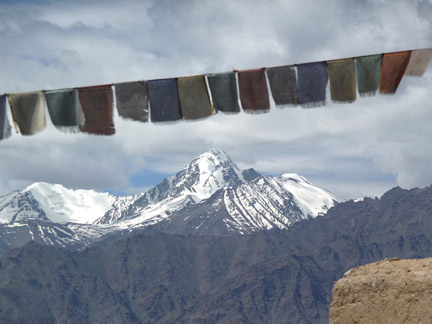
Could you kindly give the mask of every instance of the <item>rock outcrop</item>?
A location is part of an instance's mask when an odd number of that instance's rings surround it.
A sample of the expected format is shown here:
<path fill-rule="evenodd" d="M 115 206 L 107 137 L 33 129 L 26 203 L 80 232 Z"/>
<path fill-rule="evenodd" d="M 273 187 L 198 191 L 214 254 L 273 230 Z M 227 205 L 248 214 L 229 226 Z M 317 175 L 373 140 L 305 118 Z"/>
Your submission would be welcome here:
<path fill-rule="evenodd" d="M 432 268 L 432 258 L 408 260 L 390 259 L 365 265 L 348 271 L 343 278 L 336 282 L 333 289 L 333 299 L 330 310 L 330 324 L 338 324 L 355 323 L 359 324 L 374 323 L 386 324 L 407 323 L 413 324 L 422 323 L 432 323 Z"/>

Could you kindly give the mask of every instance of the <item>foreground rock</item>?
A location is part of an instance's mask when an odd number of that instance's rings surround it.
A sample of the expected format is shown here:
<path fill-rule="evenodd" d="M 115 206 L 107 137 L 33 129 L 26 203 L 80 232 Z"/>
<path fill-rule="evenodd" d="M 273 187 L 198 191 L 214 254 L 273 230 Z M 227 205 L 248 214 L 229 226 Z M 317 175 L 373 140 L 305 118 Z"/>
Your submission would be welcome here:
<path fill-rule="evenodd" d="M 330 324 L 355 323 L 379 323 L 383 324 L 408 323 L 412 324 L 421 323 L 432 323 L 432 308 L 430 307 L 432 299 L 432 258 L 413 260 L 406 260 L 392 259 L 361 266 L 350 271 L 333 286 L 333 300 L 330 310 Z"/>

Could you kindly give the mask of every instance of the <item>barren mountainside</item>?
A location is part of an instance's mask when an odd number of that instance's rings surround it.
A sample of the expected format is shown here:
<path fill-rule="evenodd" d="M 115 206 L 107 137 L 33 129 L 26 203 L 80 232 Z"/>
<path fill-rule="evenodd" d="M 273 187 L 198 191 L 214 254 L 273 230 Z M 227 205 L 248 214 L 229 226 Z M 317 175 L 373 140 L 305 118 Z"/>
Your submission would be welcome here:
<path fill-rule="evenodd" d="M 285 230 L 275 229 L 237 236 L 180 235 L 156 233 L 142 233 L 111 241 L 106 241 L 82 251 L 72 251 L 31 243 L 13 251 L 0 261 L 0 322 L 15 323 L 156 323 L 328 323 L 333 283 L 351 268 L 386 258 L 419 258 L 432 256 L 432 186 L 424 189 L 405 190 L 394 188 L 378 199 L 366 199 L 358 202 L 350 201 L 336 205 L 324 216 L 299 222 Z"/>

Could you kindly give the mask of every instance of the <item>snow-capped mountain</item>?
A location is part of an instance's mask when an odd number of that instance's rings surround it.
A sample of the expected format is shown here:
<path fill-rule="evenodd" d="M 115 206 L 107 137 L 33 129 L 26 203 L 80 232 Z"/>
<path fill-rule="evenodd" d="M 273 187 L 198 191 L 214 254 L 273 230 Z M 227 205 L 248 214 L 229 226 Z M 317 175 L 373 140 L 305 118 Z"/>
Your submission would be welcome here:
<path fill-rule="evenodd" d="M 46 220 L 55 223 L 72 223 L 91 224 L 97 219 L 101 217 L 110 209 L 117 198 L 107 193 L 99 193 L 92 190 L 74 190 L 68 189 L 58 184 L 51 184 L 39 182 L 33 184 L 21 191 L 13 193 L 4 197 L 0 198 L 0 223 L 9 223 L 21 220 L 30 219 L 35 219 Z"/>
<path fill-rule="evenodd" d="M 283 174 L 279 177 L 264 176 L 252 169 L 241 171 L 224 151 L 213 149 L 195 159 L 180 172 L 163 180 L 160 184 L 144 193 L 133 196 L 117 197 L 107 193 L 99 193 L 92 190 L 71 190 L 59 185 L 36 183 L 21 191 L 15 192 L 0 198 L 0 249 L 3 241 L 6 246 L 15 246 L 19 243 L 11 242 L 13 237 L 20 237 L 19 241 L 38 240 L 46 244 L 62 246 L 78 246 L 87 244 L 107 234 L 113 235 L 142 229 L 183 234 L 188 233 L 222 235 L 245 234 L 259 230 L 275 228 L 286 228 L 300 220 L 323 215 L 331 207 L 342 199 L 323 189 L 313 185 L 303 177 L 294 173 Z"/>
<path fill-rule="evenodd" d="M 314 186 L 303 177 L 296 174 L 285 174 L 279 177 L 263 176 L 252 169 L 241 171 L 224 151 L 213 149 L 203 154 L 194 160 L 180 172 L 167 178 L 160 184 L 137 198 L 132 204 L 117 203 L 101 218 L 95 222 L 101 224 L 116 224 L 122 228 L 130 228 L 154 225 L 158 228 L 170 229 L 176 233 L 178 225 L 183 228 L 187 222 L 191 224 L 188 232 L 202 232 L 202 228 L 209 228 L 203 231 L 207 234 L 222 233 L 248 233 L 258 229 L 285 228 L 302 219 L 322 215 L 331 207 L 342 199 L 321 188 Z M 209 222 L 213 226 L 206 226 Z M 218 226 L 215 222 L 219 219 Z"/>
<path fill-rule="evenodd" d="M 122 200 L 114 204 L 113 208 L 106 213 L 103 217 L 96 221 L 96 223 L 105 224 L 124 223 L 125 226 L 138 225 L 144 223 L 148 224 L 153 224 L 167 217 L 173 213 L 189 205 L 193 205 L 211 197 L 216 191 L 220 189 L 239 185 L 245 181 L 241 171 L 231 159 L 222 151 L 214 149 L 203 154 L 194 160 L 177 174 L 166 178 L 163 182 L 135 199 L 132 203 L 124 203 Z"/>

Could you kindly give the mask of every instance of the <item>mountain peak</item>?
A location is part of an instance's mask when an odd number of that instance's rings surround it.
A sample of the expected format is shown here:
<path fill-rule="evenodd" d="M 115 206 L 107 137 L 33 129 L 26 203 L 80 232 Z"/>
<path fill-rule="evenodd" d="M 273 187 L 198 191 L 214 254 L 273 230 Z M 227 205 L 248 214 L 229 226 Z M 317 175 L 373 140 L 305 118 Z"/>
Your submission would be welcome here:
<path fill-rule="evenodd" d="M 226 153 L 220 149 L 214 148 L 202 154 L 196 158 L 177 175 L 178 179 L 177 186 L 185 184 L 187 189 L 192 191 L 196 197 L 200 199 L 209 198 L 216 190 L 226 187 L 238 184 L 244 181 L 244 179 L 241 171 Z"/>
<path fill-rule="evenodd" d="M 325 214 L 327 210 L 337 202 L 345 201 L 342 197 L 339 197 L 322 188 L 314 186 L 304 177 L 296 173 L 284 173 L 277 180 L 281 183 L 284 188 L 293 194 L 301 209 L 304 214 L 314 217 Z"/>
<path fill-rule="evenodd" d="M 217 156 L 224 156 L 228 158 L 229 160 L 229 156 L 226 153 L 226 152 L 218 148 L 212 148 L 206 152 L 200 155 L 205 155 L 207 154 Z"/>
<path fill-rule="evenodd" d="M 58 184 L 56 185 L 44 182 L 36 182 L 28 186 L 24 189 L 23 188 L 22 192 L 26 192 L 36 190 L 34 189 L 50 188 L 53 186 L 62 186 Z"/>
<path fill-rule="evenodd" d="M 285 173 L 280 176 L 283 180 L 288 180 L 293 181 L 297 183 L 304 183 L 311 184 L 307 179 L 300 175 L 296 173 Z"/>
<path fill-rule="evenodd" d="M 60 223 L 74 222 L 84 224 L 92 223 L 97 219 L 103 216 L 107 210 L 111 208 L 114 201 L 115 197 L 107 193 L 100 193 L 93 190 L 77 190 L 69 189 L 60 184 L 52 184 L 44 182 L 35 182 L 18 193 L 22 195 L 30 194 L 37 202 L 39 208 L 43 210 L 48 218 L 53 222 Z"/>
<path fill-rule="evenodd" d="M 191 163 L 196 162 L 205 164 L 207 163 L 212 164 L 216 166 L 228 163 L 231 164 L 235 165 L 235 164 L 227 154 L 222 150 L 215 148 L 212 149 L 200 155 L 195 159 Z"/>

